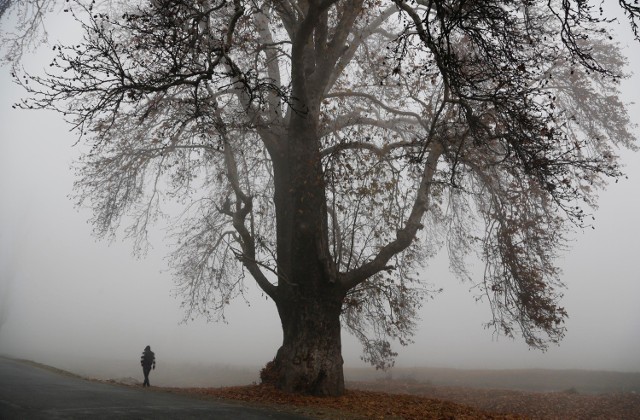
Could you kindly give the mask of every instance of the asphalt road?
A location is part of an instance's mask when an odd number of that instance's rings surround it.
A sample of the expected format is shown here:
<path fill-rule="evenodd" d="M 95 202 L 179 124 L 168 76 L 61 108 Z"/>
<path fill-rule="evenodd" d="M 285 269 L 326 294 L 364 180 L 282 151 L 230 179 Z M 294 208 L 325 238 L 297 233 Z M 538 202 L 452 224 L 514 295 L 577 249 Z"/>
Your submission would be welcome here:
<path fill-rule="evenodd" d="M 61 374 L 26 363 L 0 357 L 0 420 L 21 419 L 216 419 L 259 420 L 267 419 L 302 420 L 307 418 L 290 414 L 276 412 L 229 403 L 201 400 L 142 388 L 138 389 L 96 382 Z"/>

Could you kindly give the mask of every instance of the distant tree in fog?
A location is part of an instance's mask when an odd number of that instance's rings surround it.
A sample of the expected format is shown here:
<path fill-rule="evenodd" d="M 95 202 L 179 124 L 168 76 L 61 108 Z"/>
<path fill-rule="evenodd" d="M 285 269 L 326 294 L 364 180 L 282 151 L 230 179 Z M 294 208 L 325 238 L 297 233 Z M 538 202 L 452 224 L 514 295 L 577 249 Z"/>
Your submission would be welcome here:
<path fill-rule="evenodd" d="M 585 215 L 607 178 L 620 177 L 616 147 L 634 147 L 626 111 L 617 94 L 624 61 L 597 12 L 583 1 L 348 0 L 298 1 L 155 0 L 126 6 L 117 13 L 107 13 L 87 1 L 65 5 L 84 29 L 84 38 L 74 46 L 55 45 L 57 55 L 45 75 L 15 75 L 30 95 L 22 107 L 53 109 L 62 113 L 90 148 L 78 164 L 77 200 L 94 208 L 93 223 L 99 236 L 114 234 L 123 222 L 139 253 L 145 250 L 149 225 L 163 215 L 164 204 L 178 203 L 184 211 L 173 224 L 176 244 L 171 261 L 188 316 L 223 317 L 225 305 L 245 291 L 247 272 L 266 296 L 275 302 L 283 327 L 283 343 L 265 375 L 286 391 L 338 396 L 344 389 L 340 331 L 342 325 L 362 342 L 365 360 L 383 369 L 394 362 L 391 342 L 410 343 L 419 306 L 435 290 L 423 265 L 445 244 L 455 273 L 474 282 L 493 312 L 488 325 L 507 335 L 521 334 L 531 347 L 542 348 L 563 338 L 566 313 L 559 301 L 563 285 L 554 260 L 572 226 L 583 226 Z M 486 263 L 483 277 L 473 279 L 465 269 L 465 259 L 474 252 Z M 640 13 L 635 3 L 620 1 L 634 28 Z"/>

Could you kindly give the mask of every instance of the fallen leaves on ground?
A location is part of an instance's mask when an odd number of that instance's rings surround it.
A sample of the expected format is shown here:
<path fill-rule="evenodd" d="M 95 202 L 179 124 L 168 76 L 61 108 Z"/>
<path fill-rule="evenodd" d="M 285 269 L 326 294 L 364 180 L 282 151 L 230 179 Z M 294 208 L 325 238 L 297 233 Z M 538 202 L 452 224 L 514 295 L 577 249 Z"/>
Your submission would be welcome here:
<path fill-rule="evenodd" d="M 274 407 L 285 408 L 295 408 L 294 412 L 322 419 L 401 419 L 412 420 L 435 419 L 524 419 L 525 416 L 505 413 L 499 414 L 447 401 L 414 395 L 400 395 L 383 392 L 349 389 L 342 397 L 319 397 L 296 395 L 284 393 L 269 385 L 252 385 L 246 386 L 219 388 L 205 388 L 173 389 L 177 392 L 200 396 L 236 400 Z"/>
<path fill-rule="evenodd" d="M 386 380 L 365 382 L 349 382 L 344 397 L 317 397 L 287 394 L 267 385 L 258 385 L 218 388 L 174 388 L 170 391 L 203 397 L 239 401 L 269 407 L 275 410 L 292 412 L 320 419 L 342 419 L 346 420 L 377 419 L 391 420 L 396 419 L 536 419 L 640 419 L 640 395 L 633 393 L 595 394 L 581 394 L 572 389 L 562 392 L 531 392 L 460 387 L 434 386 L 426 383 Z"/>
<path fill-rule="evenodd" d="M 443 399 L 487 411 L 507 413 L 517 413 L 533 419 L 561 419 L 565 420 L 580 419 L 640 419 L 640 395 L 635 393 L 589 394 L 581 394 L 573 389 L 562 392 L 529 392 L 510 390 L 480 389 L 475 388 L 435 386 L 417 382 L 410 382 L 387 380 L 388 381 L 351 382 L 347 385 L 353 389 L 395 393 L 406 395 L 418 395 L 429 398 Z"/>

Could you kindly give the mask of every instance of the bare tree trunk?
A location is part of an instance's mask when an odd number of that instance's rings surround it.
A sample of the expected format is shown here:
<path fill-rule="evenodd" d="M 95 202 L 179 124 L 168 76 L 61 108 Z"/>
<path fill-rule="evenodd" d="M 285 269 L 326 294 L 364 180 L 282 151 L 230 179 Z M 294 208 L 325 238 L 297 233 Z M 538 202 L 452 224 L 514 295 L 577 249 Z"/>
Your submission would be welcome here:
<path fill-rule="evenodd" d="M 283 343 L 277 353 L 274 363 L 277 387 L 287 392 L 326 396 L 337 396 L 343 394 L 344 390 L 343 361 L 341 353 L 341 337 L 340 314 L 342 299 L 342 293 L 325 293 L 321 292 L 314 296 L 307 293 L 281 303 L 278 307 L 283 329 Z"/>
<path fill-rule="evenodd" d="M 283 329 L 283 341 L 272 366 L 275 384 L 284 391 L 317 395 L 341 395 L 344 391 L 343 362 L 341 354 L 341 335 L 340 314 L 345 293 L 327 262 L 330 258 L 327 245 L 326 195 L 319 148 L 319 141 L 316 133 L 314 117 L 308 113 L 294 113 L 289 129 L 289 136 L 286 149 L 280 150 L 278 156 L 273 156 L 277 229 L 278 288 L 275 298 Z"/>
<path fill-rule="evenodd" d="M 283 343 L 277 354 L 274 364 L 277 386 L 284 391 L 317 395 L 341 395 L 344 391 L 343 362 L 341 354 L 341 331 L 340 318 L 342 303 L 346 293 L 328 270 L 323 260 L 322 240 L 317 240 L 326 234 L 323 221 L 324 213 L 323 207 L 314 202 L 313 196 L 325 196 L 319 184 L 308 186 L 301 195 L 296 193 L 296 188 L 286 189 L 294 193 L 285 202 L 295 204 L 283 215 L 289 215 L 288 220 L 283 220 L 284 226 L 279 228 L 278 242 L 279 278 L 277 294 L 275 298 L 283 329 Z M 310 202 L 306 205 L 300 196 L 305 196 Z"/>

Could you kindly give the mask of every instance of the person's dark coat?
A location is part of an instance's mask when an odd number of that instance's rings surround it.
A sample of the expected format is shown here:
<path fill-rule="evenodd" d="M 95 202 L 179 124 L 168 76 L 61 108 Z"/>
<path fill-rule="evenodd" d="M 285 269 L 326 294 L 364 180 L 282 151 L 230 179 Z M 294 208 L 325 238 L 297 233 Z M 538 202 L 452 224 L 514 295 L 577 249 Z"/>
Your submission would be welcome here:
<path fill-rule="evenodd" d="M 143 369 L 144 379 L 143 386 L 150 386 L 149 380 L 148 376 L 151 370 L 151 369 L 155 369 L 155 354 L 151 351 L 150 346 L 146 346 L 142 354 L 140 363 Z"/>

